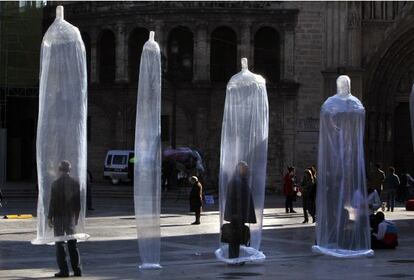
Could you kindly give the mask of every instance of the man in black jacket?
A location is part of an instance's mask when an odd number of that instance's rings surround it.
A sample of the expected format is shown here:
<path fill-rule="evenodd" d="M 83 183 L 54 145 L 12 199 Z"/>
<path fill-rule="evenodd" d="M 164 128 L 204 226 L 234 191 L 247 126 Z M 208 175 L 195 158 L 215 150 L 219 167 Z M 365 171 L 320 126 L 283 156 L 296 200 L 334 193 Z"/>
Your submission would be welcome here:
<path fill-rule="evenodd" d="M 67 240 L 67 245 L 71 261 L 71 265 L 75 276 L 81 276 L 81 268 L 78 248 L 77 247 L 77 240 L 73 237 L 71 240 L 70 236 L 76 234 L 76 227 L 78 223 L 81 206 L 80 201 L 80 183 L 70 176 L 71 165 L 69 161 L 64 160 L 59 165 L 60 177 L 52 183 L 48 218 L 49 226 L 53 227 L 55 237 Z M 65 241 L 55 241 L 56 251 L 57 262 L 60 270 L 54 277 L 68 277 L 69 273 L 64 245 Z"/>
<path fill-rule="evenodd" d="M 235 174 L 231 181 L 229 183 L 227 190 L 226 202 L 224 216 L 224 220 L 230 222 L 231 235 L 229 245 L 229 258 L 238 258 L 239 256 L 241 244 L 245 245 L 249 242 L 250 236 L 250 230 L 244 223 L 251 223 L 253 224 L 257 222 L 255 214 L 255 209 L 252 194 L 249 185 L 249 167 L 246 162 L 242 161 L 237 164 Z"/>

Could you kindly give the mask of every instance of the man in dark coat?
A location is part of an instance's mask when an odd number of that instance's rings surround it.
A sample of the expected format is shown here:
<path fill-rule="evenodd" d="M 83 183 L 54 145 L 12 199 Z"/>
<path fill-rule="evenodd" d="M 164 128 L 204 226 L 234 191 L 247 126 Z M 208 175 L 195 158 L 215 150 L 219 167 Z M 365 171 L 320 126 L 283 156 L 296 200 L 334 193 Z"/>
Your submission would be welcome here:
<path fill-rule="evenodd" d="M 71 165 L 69 161 L 64 160 L 59 165 L 60 177 L 52 183 L 48 219 L 49 225 L 53 228 L 55 237 L 59 238 L 76 234 L 76 226 L 77 226 L 81 208 L 80 195 L 80 184 L 69 175 L 71 169 Z M 54 277 L 68 277 L 69 273 L 64 245 L 64 241 L 55 241 L 56 251 L 57 262 L 60 270 Z M 81 276 L 81 268 L 78 248 L 77 247 L 77 239 L 71 239 L 67 241 L 68 249 L 71 261 L 72 268 L 75 276 Z"/>
<path fill-rule="evenodd" d="M 251 191 L 249 185 L 249 168 L 246 162 L 242 161 L 236 165 L 236 172 L 233 178 L 228 185 L 227 192 L 224 216 L 224 220 L 229 221 L 231 226 L 233 235 L 229 244 L 229 258 L 235 258 L 239 257 L 240 245 L 244 243 L 245 237 L 241 234 L 245 234 L 244 227 L 244 223 L 256 223 L 255 209 Z"/>
<path fill-rule="evenodd" d="M 195 222 L 192 223 L 192 225 L 196 225 L 200 224 L 200 219 L 202 206 L 203 198 L 203 191 L 202 186 L 197 177 L 196 176 L 192 176 L 189 180 L 192 187 L 190 193 L 189 199 L 190 203 L 190 212 L 195 212 Z"/>

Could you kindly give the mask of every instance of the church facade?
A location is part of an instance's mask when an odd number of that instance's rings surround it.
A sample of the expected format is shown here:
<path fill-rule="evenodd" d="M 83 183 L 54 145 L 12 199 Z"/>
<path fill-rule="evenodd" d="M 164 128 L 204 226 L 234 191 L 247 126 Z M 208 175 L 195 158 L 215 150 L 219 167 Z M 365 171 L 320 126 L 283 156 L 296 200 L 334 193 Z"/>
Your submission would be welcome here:
<path fill-rule="evenodd" d="M 133 149 L 139 64 L 141 50 L 150 30 L 155 31 L 155 40 L 160 44 L 163 62 L 162 109 L 162 133 L 163 147 L 186 146 L 198 149 L 204 157 L 208 170 L 209 184 L 216 185 L 219 167 L 221 126 L 227 80 L 240 70 L 240 58 L 247 57 L 251 71 L 262 75 L 266 79 L 270 114 L 267 188 L 281 190 L 281 177 L 289 165 L 297 166 L 300 175 L 305 167 L 317 164 L 319 109 L 324 100 L 336 92 L 336 77 L 344 73 L 351 77 L 351 91 L 364 103 L 366 110 L 366 130 L 365 135 L 367 164 L 379 162 L 384 165 L 395 165 L 399 168 L 414 166 L 409 121 L 408 98 L 414 78 L 414 5 L 409 2 L 74 2 L 68 3 L 56 1 L 44 8 L 44 29 L 53 21 L 56 4 L 64 4 L 65 18 L 80 29 L 87 52 L 89 89 L 88 126 L 88 165 L 96 179 L 102 173 L 106 152 L 111 149 Z"/>

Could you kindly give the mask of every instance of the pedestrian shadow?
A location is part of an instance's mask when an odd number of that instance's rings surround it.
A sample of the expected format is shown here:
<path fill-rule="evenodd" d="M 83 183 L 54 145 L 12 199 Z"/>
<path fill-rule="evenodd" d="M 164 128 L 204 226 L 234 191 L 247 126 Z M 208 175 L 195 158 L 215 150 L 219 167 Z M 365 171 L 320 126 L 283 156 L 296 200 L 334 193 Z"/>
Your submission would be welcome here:
<path fill-rule="evenodd" d="M 286 213 L 271 213 L 273 214 L 266 213 L 268 214 L 263 214 L 263 217 L 266 218 L 271 219 L 275 218 L 284 219 L 294 218 L 303 217 L 303 214 L 301 213 L 290 213 L 292 214 Z"/>

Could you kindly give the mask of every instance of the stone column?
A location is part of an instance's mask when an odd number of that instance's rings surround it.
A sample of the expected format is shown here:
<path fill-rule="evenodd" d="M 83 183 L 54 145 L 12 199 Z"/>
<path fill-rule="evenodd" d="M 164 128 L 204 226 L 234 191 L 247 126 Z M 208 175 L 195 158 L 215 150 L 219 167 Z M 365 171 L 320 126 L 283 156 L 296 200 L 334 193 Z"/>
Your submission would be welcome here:
<path fill-rule="evenodd" d="M 164 27 L 164 25 L 163 21 L 158 21 L 160 20 L 156 21 L 155 20 L 155 25 L 154 29 L 155 33 L 155 41 L 159 44 L 160 48 L 162 54 L 166 56 L 167 46 L 167 40 L 165 39 L 165 35 L 163 31 Z"/>
<path fill-rule="evenodd" d="M 350 66 L 356 67 L 360 67 L 361 63 L 362 40 L 361 31 L 361 12 L 360 5 L 355 2 L 348 2 L 348 5 L 350 5 L 349 10 L 348 26 L 349 32 L 349 58 Z"/>
<path fill-rule="evenodd" d="M 281 61 L 282 65 L 280 65 L 281 73 L 281 79 L 290 80 L 295 80 L 294 73 L 294 52 L 295 48 L 294 43 L 294 31 L 293 29 L 291 30 L 286 30 L 284 36 L 284 44 L 283 49 L 284 54 L 282 56 Z"/>
<path fill-rule="evenodd" d="M 126 30 L 125 25 L 117 25 L 116 28 L 116 66 L 115 81 L 118 83 L 127 83 L 128 81 L 128 37 L 126 33 Z"/>
<path fill-rule="evenodd" d="M 327 68 L 334 68 L 346 65 L 348 64 L 348 35 L 347 16 L 348 18 L 347 9 L 347 2 L 326 2 L 327 8 L 326 33 L 325 35 L 326 43 L 326 60 L 325 58 Z"/>
<path fill-rule="evenodd" d="M 99 81 L 98 74 L 99 70 L 98 55 L 97 56 L 98 50 L 98 30 L 94 28 L 95 29 L 91 29 L 90 33 L 91 55 L 91 59 L 90 64 L 91 62 L 90 71 L 90 83 L 98 83 Z"/>
<path fill-rule="evenodd" d="M 240 58 L 245 57 L 248 59 L 248 63 L 250 67 L 251 66 L 254 65 L 252 49 L 251 44 L 251 27 L 252 23 L 250 21 L 246 21 L 241 24 L 240 44 L 238 64 L 239 62 L 240 64 Z"/>
<path fill-rule="evenodd" d="M 194 41 L 193 70 L 194 68 L 194 81 L 207 81 L 210 79 L 209 62 L 210 58 L 209 49 L 209 45 L 207 41 L 207 25 L 203 24 L 197 25 L 196 37 Z"/>

